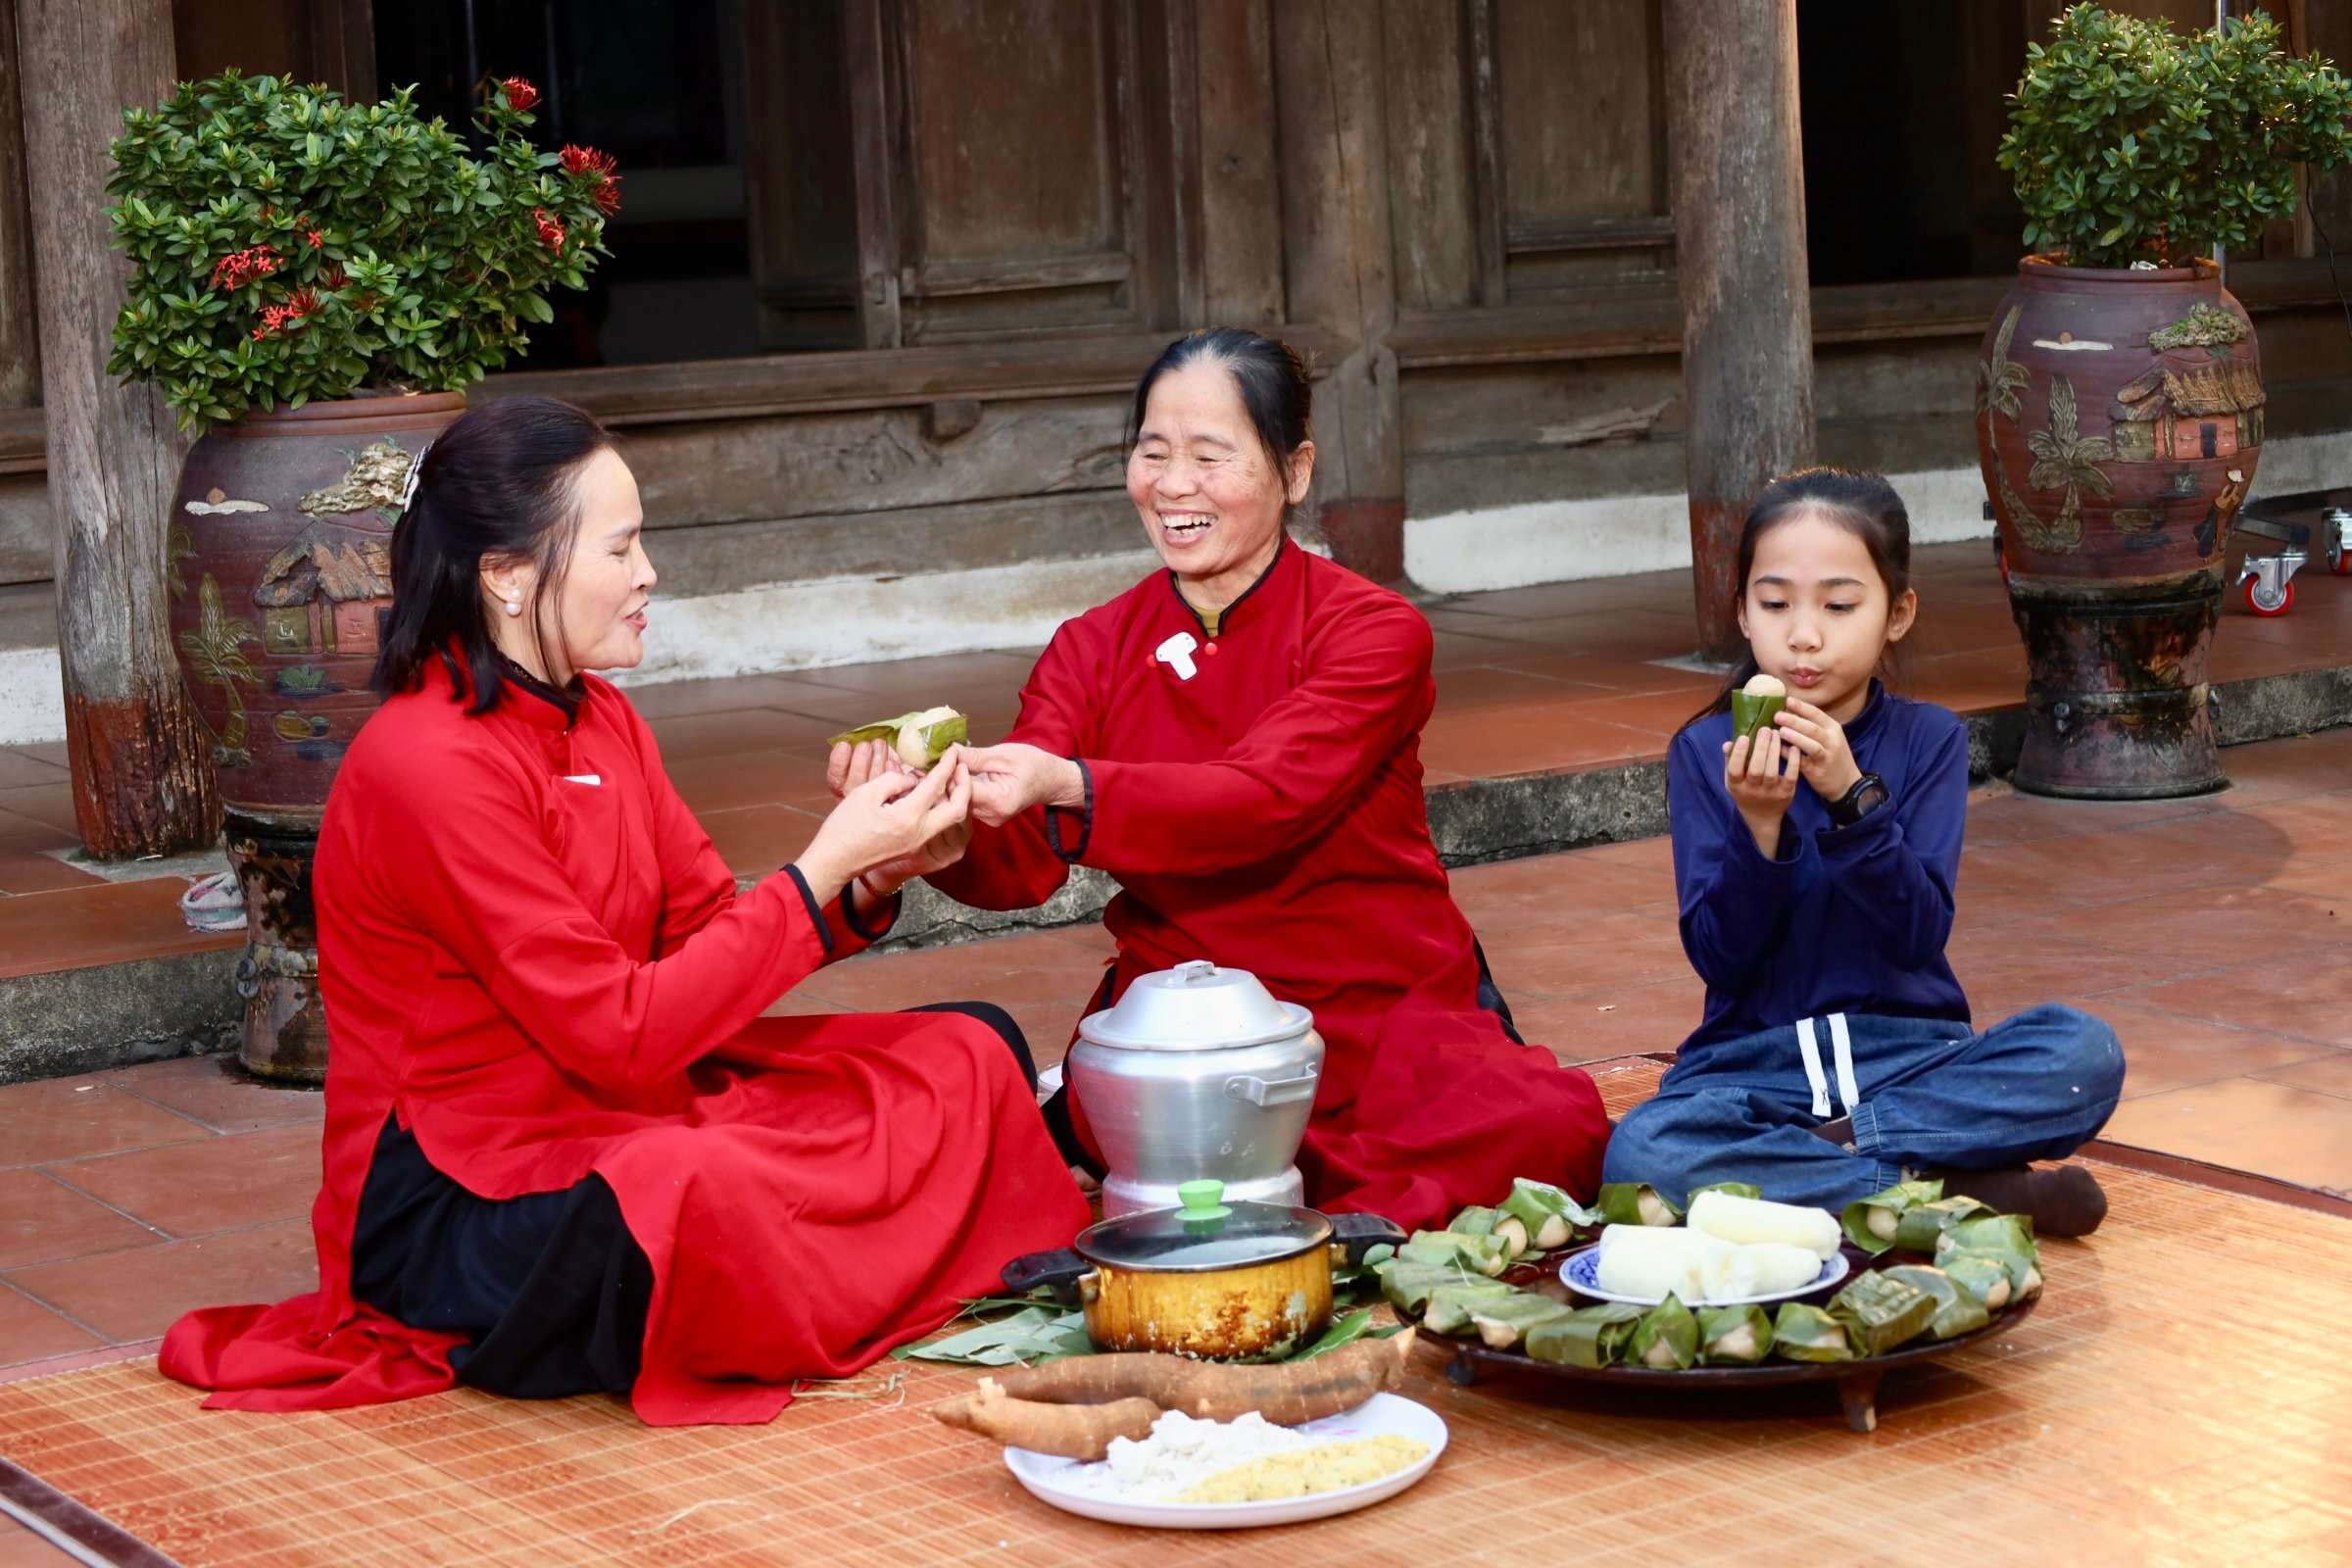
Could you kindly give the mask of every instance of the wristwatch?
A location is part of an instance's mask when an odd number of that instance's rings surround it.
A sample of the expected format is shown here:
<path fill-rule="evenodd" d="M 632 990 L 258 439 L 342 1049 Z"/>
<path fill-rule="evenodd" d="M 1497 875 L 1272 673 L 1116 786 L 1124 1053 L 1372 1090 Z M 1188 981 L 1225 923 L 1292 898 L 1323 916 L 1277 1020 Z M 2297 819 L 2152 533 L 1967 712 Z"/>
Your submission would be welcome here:
<path fill-rule="evenodd" d="M 1872 811 L 1885 805 L 1889 798 L 1888 789 L 1881 776 L 1872 772 L 1864 772 L 1847 791 L 1836 800 L 1827 803 L 1827 811 L 1835 825 L 1841 828 L 1853 826 Z"/>

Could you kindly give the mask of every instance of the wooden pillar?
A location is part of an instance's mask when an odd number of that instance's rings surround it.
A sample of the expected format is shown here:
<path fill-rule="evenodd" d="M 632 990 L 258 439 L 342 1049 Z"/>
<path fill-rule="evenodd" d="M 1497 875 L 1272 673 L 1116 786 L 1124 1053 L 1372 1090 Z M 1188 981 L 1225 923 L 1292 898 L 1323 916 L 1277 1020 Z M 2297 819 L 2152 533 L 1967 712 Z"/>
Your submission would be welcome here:
<path fill-rule="evenodd" d="M 166 531 L 180 457 L 173 416 L 153 387 L 121 385 L 106 371 L 112 322 L 122 301 L 129 262 L 110 249 L 104 186 L 123 105 L 163 99 L 173 81 L 173 39 L 170 0 L 16 0 L 22 75 L 40 89 L 26 95 L 24 125 L 48 442 L 48 483 L 55 527 L 55 575 L 70 757 L 78 827 L 91 853 L 109 858 L 184 851 L 211 843 L 220 812 L 203 733 L 184 692 L 170 633 L 165 574 Z"/>
<path fill-rule="evenodd" d="M 1352 345 L 1328 370 L 1317 392 L 1315 495 L 1321 526 L 1337 560 L 1378 582 L 1402 578 L 1404 497 L 1396 363 L 1386 337 L 1396 318 L 1386 128 L 1384 37 L 1379 9 L 1348 0 L 1281 0 L 1271 8 L 1281 159 L 1280 177 L 1289 319 L 1331 328 Z"/>
<path fill-rule="evenodd" d="M 1684 331 L 1683 369 L 1687 410 L 1686 463 L 1701 652 L 1716 657 L 1734 656 L 1741 647 L 1733 600 L 1736 546 L 1740 519 L 1753 496 L 1772 476 L 1813 461 L 1815 422 L 1797 71 L 1795 0 L 1665 0 L 1665 32 L 1670 169 Z"/>
<path fill-rule="evenodd" d="M 22 109 L 22 74 L 19 69 L 16 32 L 16 0 L 0 0 L 0 407 L 23 408 L 40 402 L 40 371 L 25 184 Z"/>

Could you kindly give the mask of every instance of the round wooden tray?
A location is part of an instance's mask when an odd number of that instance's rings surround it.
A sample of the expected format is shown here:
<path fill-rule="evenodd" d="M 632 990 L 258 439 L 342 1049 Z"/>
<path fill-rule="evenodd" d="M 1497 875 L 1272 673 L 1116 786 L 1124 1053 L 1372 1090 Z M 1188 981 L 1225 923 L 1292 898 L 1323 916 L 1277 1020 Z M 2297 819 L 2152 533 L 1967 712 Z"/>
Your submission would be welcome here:
<path fill-rule="evenodd" d="M 1940 1356 L 2008 1330 L 2032 1313 L 2040 1298 L 2038 1295 L 2004 1310 L 1984 1328 L 1946 1340 L 1913 1344 L 1882 1355 L 1854 1361 L 1823 1363 L 1778 1360 L 1755 1366 L 1695 1367 L 1682 1372 L 1642 1367 L 1582 1368 L 1534 1358 L 1519 1352 L 1494 1349 L 1478 1342 L 1430 1335 L 1429 1342 L 1450 1347 L 1453 1353 L 1445 1370 L 1447 1380 L 1466 1388 L 1476 1383 L 1484 1366 L 1505 1366 L 1556 1379 L 1616 1389 L 1697 1394 L 1835 1381 L 1848 1426 L 1857 1433 L 1870 1434 L 1877 1426 L 1876 1396 L 1883 1376 L 1890 1368 Z"/>

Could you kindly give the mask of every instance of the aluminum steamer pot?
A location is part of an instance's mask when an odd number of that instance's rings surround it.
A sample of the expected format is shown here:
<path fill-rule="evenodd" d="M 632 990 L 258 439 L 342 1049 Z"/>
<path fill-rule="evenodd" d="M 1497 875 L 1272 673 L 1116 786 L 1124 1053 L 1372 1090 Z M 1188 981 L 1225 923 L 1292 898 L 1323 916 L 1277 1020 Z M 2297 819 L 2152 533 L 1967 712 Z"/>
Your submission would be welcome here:
<path fill-rule="evenodd" d="M 1114 1006 L 1083 1018 L 1065 1065 L 1066 1079 L 1105 1162 L 1102 1204 L 1106 1217 L 1174 1206 L 1181 1183 L 1203 1179 L 1220 1180 L 1229 1200 L 1294 1205 L 1303 1202 L 1305 1189 L 1295 1163 L 1319 1087 L 1324 1046 L 1305 1007 L 1280 1002 L 1250 972 L 1196 958 L 1133 980 Z"/>
<path fill-rule="evenodd" d="M 1245 1201 L 1223 1203 L 1221 1183 L 1206 1180 L 1183 1184 L 1184 1205 L 1105 1219 L 1081 1232 L 1071 1249 L 1028 1254 L 1005 1266 L 1002 1279 L 1016 1296 L 1047 1285 L 1065 1300 L 1082 1306 L 1089 1337 L 1102 1350 L 1158 1350 L 1217 1361 L 1278 1359 L 1313 1341 L 1332 1320 L 1334 1267 L 1358 1265 L 1370 1246 L 1404 1242 L 1401 1230 L 1375 1214 L 1324 1215 L 1308 1208 Z"/>

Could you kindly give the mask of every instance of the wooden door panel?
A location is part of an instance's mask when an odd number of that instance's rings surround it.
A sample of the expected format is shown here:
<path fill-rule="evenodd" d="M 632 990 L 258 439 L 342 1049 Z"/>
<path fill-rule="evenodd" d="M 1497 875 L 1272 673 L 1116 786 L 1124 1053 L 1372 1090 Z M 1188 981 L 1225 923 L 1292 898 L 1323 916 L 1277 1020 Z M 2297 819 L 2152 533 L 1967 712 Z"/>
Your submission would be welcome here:
<path fill-rule="evenodd" d="M 1631 275 L 1657 275 L 1670 265 L 1673 227 L 1668 206 L 1659 0 L 1582 0 L 1571 6 L 1544 0 L 1469 0 L 1489 15 L 1474 21 L 1473 35 L 1491 39 L 1495 182 L 1510 297 L 1591 287 Z"/>
<path fill-rule="evenodd" d="M 879 0 L 891 89 L 885 97 L 894 252 L 887 288 L 895 294 L 901 343 L 940 343 L 1016 333 L 1131 330 L 1164 315 L 1167 231 L 1172 221 L 1171 116 L 1193 101 L 1172 102 L 1165 9 L 1142 0 Z"/>
<path fill-rule="evenodd" d="M 1113 21 L 1103 0 L 926 0 L 903 7 L 914 269 L 1024 259 L 1063 258 L 1120 251 L 1125 236 L 1119 198 L 1117 83 L 1112 54 Z"/>

